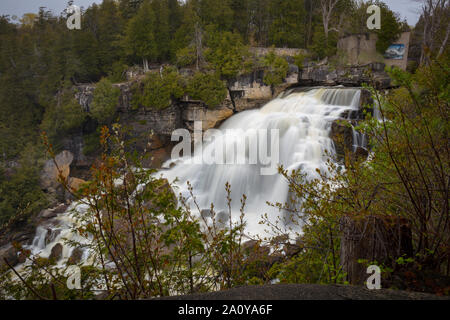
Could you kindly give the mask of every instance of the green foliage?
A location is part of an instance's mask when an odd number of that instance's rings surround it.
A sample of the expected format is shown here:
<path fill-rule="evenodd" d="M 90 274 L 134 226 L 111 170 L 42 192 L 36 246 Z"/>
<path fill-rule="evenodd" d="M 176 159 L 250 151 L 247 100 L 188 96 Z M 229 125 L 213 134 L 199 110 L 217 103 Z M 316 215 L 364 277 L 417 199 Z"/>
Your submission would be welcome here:
<path fill-rule="evenodd" d="M 128 66 L 120 62 L 115 61 L 108 73 L 108 77 L 107 78 L 113 83 L 119 83 L 125 81 L 126 79 L 125 73 L 128 68 Z"/>
<path fill-rule="evenodd" d="M 176 33 L 180 27 L 182 22 L 181 18 L 182 14 L 178 1 L 170 0 L 160 0 L 156 1 L 144 1 L 135 14 L 127 23 L 125 35 L 122 39 L 122 45 L 126 52 L 135 62 L 137 57 L 147 61 L 166 61 L 171 60 L 175 57 L 175 53 L 179 46 L 174 40 L 181 40 L 177 37 L 172 40 L 172 35 Z"/>
<path fill-rule="evenodd" d="M 290 213 L 282 216 L 278 222 L 272 223 L 266 214 L 263 218 L 263 222 L 268 226 L 270 231 L 278 238 L 282 237 L 290 240 L 291 244 L 295 240 L 296 245 L 299 249 L 297 254 L 291 258 L 275 264 L 269 272 L 270 277 L 279 279 L 283 283 L 319 283 L 324 284 L 337 283 L 346 284 L 346 273 L 340 263 L 340 236 L 339 229 L 347 211 L 353 210 L 354 215 L 358 216 L 358 210 L 363 210 L 354 206 L 330 201 L 336 193 L 343 192 L 352 194 L 357 197 L 354 189 L 340 189 L 347 181 L 340 175 L 331 176 L 326 172 L 321 172 L 317 170 L 315 178 L 308 178 L 299 170 L 288 171 L 281 167 L 279 171 L 287 180 L 292 196 L 286 204 L 278 203 L 270 204 L 282 211 Z M 337 174 L 338 167 L 330 161 L 328 164 L 331 171 Z M 337 188 L 331 188 L 331 184 Z M 301 233 L 297 231 L 301 227 Z"/>
<path fill-rule="evenodd" d="M 231 27 L 233 22 L 233 12 L 230 6 L 230 0 L 205 0 L 201 1 L 192 1 L 194 6 L 198 10 L 203 26 L 213 26 L 223 31 L 231 31 Z"/>
<path fill-rule="evenodd" d="M 302 233 L 297 235 L 297 241 L 303 249 L 292 259 L 275 265 L 271 271 L 273 277 L 277 277 L 283 282 L 345 283 L 347 276 L 352 284 L 363 284 L 365 265 L 375 263 L 383 269 L 383 278 L 386 283 L 401 282 L 403 288 L 417 288 L 417 282 L 410 282 L 405 271 L 413 268 L 421 274 L 443 275 L 448 272 L 448 260 L 449 226 L 438 222 L 448 220 L 448 176 L 444 173 L 449 170 L 450 160 L 446 149 L 448 126 L 445 121 L 448 117 L 448 95 L 449 89 L 448 62 L 444 58 L 427 67 L 421 67 L 415 75 L 396 69 L 388 71 L 399 88 L 384 95 L 372 88 L 374 97 L 381 110 L 382 120 L 369 117 L 357 129 L 367 134 L 373 157 L 368 161 L 356 158 L 347 152 L 345 158 L 345 170 L 330 161 L 325 172 L 317 171 L 316 177 L 308 179 L 299 171 L 288 172 L 281 167 L 281 172 L 289 182 L 291 193 L 295 195 L 287 204 L 273 204 L 279 209 L 292 214 L 288 216 L 289 222 L 302 227 Z M 436 285 L 423 285 L 429 292 L 445 294 L 445 289 Z M 277 234 L 283 233 L 282 225 L 273 226 L 265 216 L 267 225 Z M 339 229 L 345 234 L 342 243 Z M 434 283 L 432 278 L 423 282 Z M 419 204 L 429 203 L 430 207 Z"/>
<path fill-rule="evenodd" d="M 102 283 L 97 279 L 100 275 L 97 269 L 90 266 L 80 266 L 81 274 L 81 281 L 83 284 L 83 290 L 73 290 L 68 288 L 67 283 L 69 279 L 69 275 L 73 274 L 73 266 L 58 267 L 56 262 L 52 259 L 31 256 L 30 251 L 19 246 L 19 252 L 29 259 L 30 263 L 24 266 L 23 274 L 25 283 L 14 281 L 12 272 L 7 272 L 0 275 L 0 299 L 33 300 L 55 299 L 55 297 L 61 300 L 91 300 L 95 298 L 95 289 Z M 34 288 L 30 291 L 26 288 Z"/>
<path fill-rule="evenodd" d="M 73 96 L 74 94 L 72 90 L 68 90 L 61 94 L 59 98 L 60 102 L 60 106 L 56 105 L 52 105 L 46 109 L 41 125 L 41 129 L 51 138 L 53 142 L 58 142 L 61 137 L 65 135 L 80 132 L 86 117 L 86 113 L 82 108 L 78 102 Z"/>
<path fill-rule="evenodd" d="M 226 88 L 222 80 L 218 76 L 214 74 L 203 73 L 197 72 L 193 78 L 189 80 L 187 87 L 187 93 L 191 98 L 203 101 L 207 106 L 212 108 L 218 106 L 226 98 L 227 92 Z"/>
<path fill-rule="evenodd" d="M 300 53 L 294 56 L 294 63 L 300 70 L 303 69 L 305 60 L 307 59 L 307 55 L 303 54 L 304 53 Z"/>
<path fill-rule="evenodd" d="M 384 135 L 386 139 L 377 139 L 374 150 L 378 158 L 372 163 L 381 179 L 395 183 L 386 187 L 387 194 L 397 194 L 399 196 L 391 197 L 388 202 L 391 208 L 402 208 L 396 213 L 411 221 L 414 252 L 426 256 L 428 261 L 434 261 L 430 266 L 441 272 L 449 253 L 446 246 L 442 246 L 439 242 L 448 243 L 448 227 L 437 222 L 448 218 L 447 202 L 448 198 L 445 194 L 448 190 L 445 174 L 449 169 L 450 163 L 446 146 L 448 142 L 448 124 L 445 119 L 448 119 L 449 87 L 449 61 L 444 58 L 428 66 L 421 66 L 414 75 L 397 69 L 390 70 L 389 74 L 400 87 L 387 95 L 378 95 L 377 99 L 382 107 L 381 112 L 388 121 L 382 121 L 382 126 L 371 123 L 367 128 L 372 136 Z M 424 207 L 418 204 L 424 201 L 431 204 Z M 436 243 L 436 238 L 442 239 Z"/>
<path fill-rule="evenodd" d="M 283 82 L 287 75 L 289 69 L 289 65 L 287 61 L 283 58 L 276 55 L 274 51 L 272 50 L 261 60 L 262 64 L 266 69 L 264 78 L 264 82 L 266 85 L 273 86 L 283 83 Z"/>
<path fill-rule="evenodd" d="M 337 47 L 338 35 L 334 32 L 330 32 L 327 40 L 323 27 L 319 27 L 315 30 L 313 38 L 313 42 L 310 49 L 312 57 L 318 59 L 323 59 L 326 57 L 330 57 L 334 55 L 337 51 Z"/>
<path fill-rule="evenodd" d="M 146 107 L 159 110 L 169 107 L 172 103 L 172 99 L 180 99 L 184 93 L 184 82 L 181 76 L 179 75 L 177 70 L 169 67 L 170 68 L 165 68 L 161 74 L 153 72 L 148 74 L 142 84 L 137 84 L 134 88 L 134 95 L 132 103 L 134 108 Z"/>
<path fill-rule="evenodd" d="M 107 78 L 103 78 L 100 82 L 98 82 L 94 91 L 93 96 L 90 113 L 93 118 L 97 120 L 101 124 L 109 124 L 113 119 L 116 113 L 119 98 L 120 94 L 120 89 L 113 86 L 111 82 Z"/>
<path fill-rule="evenodd" d="M 185 90 L 185 79 L 179 74 L 177 68 L 168 66 L 163 68 L 162 74 L 162 78 L 165 83 L 165 86 L 169 88 L 170 90 L 172 99 L 178 99 L 182 98 L 183 95 Z"/>
<path fill-rule="evenodd" d="M 135 15 L 143 1 L 144 0 L 121 0 L 119 4 L 119 8 L 122 15 L 125 19 L 129 19 Z"/>
<path fill-rule="evenodd" d="M 142 83 L 137 83 L 133 89 L 133 98 L 132 102 L 133 108 L 137 109 L 142 107 L 160 110 L 170 106 L 173 100 L 180 99 L 186 93 L 193 99 L 203 101 L 209 107 L 215 107 L 221 103 L 226 98 L 227 92 L 224 82 L 215 74 L 197 72 L 192 78 L 182 78 L 175 68 L 166 67 L 161 74 L 154 72 L 148 74 Z"/>
<path fill-rule="evenodd" d="M 188 1 L 185 6 L 181 7 L 179 12 L 177 13 L 179 21 L 179 26 L 173 34 L 172 45 L 172 49 L 175 54 L 180 50 L 184 48 L 191 47 L 195 48 L 195 40 L 196 30 L 199 30 L 200 19 L 198 16 L 198 11 L 195 7 L 196 3 L 191 2 L 193 1 Z"/>
<path fill-rule="evenodd" d="M 304 36 L 305 38 L 305 26 L 306 12 L 304 0 L 294 0 L 290 1 L 280 0 L 272 0 L 270 6 L 270 11 L 274 18 L 269 28 L 269 35 L 271 43 L 272 44 L 278 47 L 303 48 L 305 43 Z"/>
<path fill-rule="evenodd" d="M 100 138 L 100 128 L 96 128 L 98 129 L 94 132 L 89 134 L 84 134 L 83 137 L 83 154 L 85 155 L 89 155 L 96 154 L 100 150 L 100 146 L 99 142 Z"/>
<path fill-rule="evenodd" d="M 237 34 L 229 32 L 210 32 L 207 43 L 208 49 L 206 53 L 205 53 L 207 61 L 211 63 L 212 67 L 219 76 L 224 79 L 230 79 L 234 78 L 239 74 L 249 70 L 251 65 L 249 59 L 250 54 L 248 48 L 243 45 L 241 37 Z"/>
<path fill-rule="evenodd" d="M 130 19 L 125 30 L 124 45 L 127 54 L 143 59 L 154 60 L 158 59 L 158 49 L 157 44 L 155 41 L 154 27 L 155 15 L 152 9 L 150 2 L 146 1 L 140 8 L 136 15 Z"/>
<path fill-rule="evenodd" d="M 190 211 L 185 199 L 181 198 L 179 206 L 174 193 L 167 180 L 154 177 L 155 170 L 145 170 L 141 164 L 142 157 L 126 152 L 126 144 L 123 140 L 118 125 L 114 125 L 112 134 L 105 126 L 102 130 L 101 143 L 103 152 L 99 166 L 93 169 L 93 179 L 74 194 L 89 210 L 73 212 L 73 218 L 79 222 L 72 230 L 76 240 L 66 240 L 68 246 L 88 249 L 93 259 L 92 266 L 82 268 L 82 290 L 67 290 L 65 271 L 68 265 L 55 266 L 55 261 L 32 254 L 21 247 L 20 252 L 27 258 L 22 279 L 28 286 L 8 278 L 11 273 L 0 275 L 0 298 L 8 295 L 18 299 L 35 298 L 92 299 L 94 287 L 102 287 L 107 298 L 139 299 L 226 289 L 247 283 L 244 270 L 250 261 L 246 259 L 241 244 L 243 239 L 245 196 L 241 200 L 241 218 L 223 228 L 218 227 L 219 222 L 213 207 L 211 207 L 211 223 Z M 227 203 L 231 209 L 230 185 L 226 183 Z M 126 177 L 122 183 L 113 183 L 122 176 Z M 193 189 L 189 187 L 191 198 L 195 200 Z M 116 261 L 106 266 L 105 261 Z M 80 244 L 79 239 L 89 240 Z"/>
<path fill-rule="evenodd" d="M 252 0 L 230 0 L 230 8 L 233 13 L 233 19 L 232 30 L 237 33 L 241 35 L 245 42 L 248 36 L 251 29 L 252 15 L 248 13 L 252 8 Z"/>
<path fill-rule="evenodd" d="M 194 65 L 196 61 L 196 51 L 194 47 L 193 46 L 189 46 L 189 47 L 184 48 L 177 51 L 176 56 L 176 65 L 179 67 L 186 67 Z"/>
<path fill-rule="evenodd" d="M 398 39 L 402 31 L 403 25 L 400 20 L 399 15 L 390 10 L 388 6 L 381 2 L 377 2 L 381 9 L 381 29 L 376 32 L 378 36 L 376 47 L 378 52 L 383 54 L 388 48 L 392 44 Z"/>
<path fill-rule="evenodd" d="M 397 264 L 399 265 L 403 265 L 414 262 L 414 259 L 410 257 L 409 258 L 402 256 L 403 257 L 399 257 L 396 261 Z"/>
<path fill-rule="evenodd" d="M 85 119 L 85 113 L 79 103 L 73 98 L 69 103 L 62 106 L 61 110 L 63 117 L 61 127 L 64 132 L 70 132 L 76 129 L 80 129 Z"/>
<path fill-rule="evenodd" d="M 11 168 L 7 174 L 5 168 L 0 167 L 0 228 L 7 223 L 13 223 L 26 222 L 28 217 L 39 212 L 47 203 L 45 195 L 39 186 L 39 173 L 36 166 L 26 161 L 22 161 L 17 168 L 13 169 L 13 173 L 11 173 Z M 27 148 L 32 148 L 29 144 Z"/>

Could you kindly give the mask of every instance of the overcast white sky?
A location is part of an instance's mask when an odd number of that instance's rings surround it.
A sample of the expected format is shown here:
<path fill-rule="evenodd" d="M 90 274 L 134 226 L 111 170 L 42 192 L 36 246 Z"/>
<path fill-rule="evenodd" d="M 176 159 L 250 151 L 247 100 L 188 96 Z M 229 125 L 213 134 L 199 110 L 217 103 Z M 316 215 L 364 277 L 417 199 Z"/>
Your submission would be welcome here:
<path fill-rule="evenodd" d="M 0 15 L 8 14 L 11 16 L 15 15 L 19 17 L 28 12 L 37 12 L 39 7 L 43 6 L 46 7 L 58 15 L 65 9 L 67 2 L 66 0 L 0 0 Z M 402 18 L 406 18 L 409 24 L 414 26 L 419 18 L 419 14 L 420 4 L 414 0 L 384 0 L 390 7 L 394 11 L 399 13 Z M 74 5 L 82 6 L 86 8 L 93 3 L 101 3 L 103 0 L 75 0 Z"/>

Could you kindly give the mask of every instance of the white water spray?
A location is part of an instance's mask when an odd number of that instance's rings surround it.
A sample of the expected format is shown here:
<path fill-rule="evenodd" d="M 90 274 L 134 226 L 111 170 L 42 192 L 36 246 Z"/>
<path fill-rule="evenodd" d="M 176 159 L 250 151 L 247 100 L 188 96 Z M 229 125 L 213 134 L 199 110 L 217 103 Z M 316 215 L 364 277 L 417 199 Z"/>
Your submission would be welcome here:
<path fill-rule="evenodd" d="M 323 172 L 327 171 L 326 160 L 335 153 L 334 144 L 330 137 L 331 124 L 345 113 L 358 110 L 360 101 L 360 89 L 351 89 L 335 88 L 331 89 L 318 88 L 303 92 L 288 92 L 270 102 L 260 109 L 242 112 L 228 119 L 219 129 L 224 132 L 223 138 L 204 145 L 201 152 L 206 152 L 213 147 L 228 150 L 241 147 L 246 150 L 246 157 L 249 154 L 255 131 L 279 129 L 279 164 L 289 170 L 300 169 L 309 178 L 317 177 L 316 168 Z M 217 213 L 227 211 L 225 185 L 228 181 L 231 186 L 233 220 L 240 216 L 240 199 L 244 193 L 248 197 L 246 211 L 247 231 L 252 234 L 264 234 L 264 226 L 259 224 L 262 214 L 266 213 L 274 221 L 279 214 L 278 209 L 270 207 L 265 203 L 287 202 L 289 189 L 284 177 L 278 174 L 267 176 L 260 174 L 261 164 L 249 164 L 251 161 L 240 161 L 246 164 L 194 164 L 189 157 L 178 160 L 173 168 L 163 172 L 163 176 L 179 188 L 178 192 L 193 205 L 193 199 L 189 199 L 187 181 L 191 183 L 197 202 L 202 210 L 208 210 L 213 202 Z M 244 133 L 239 135 L 226 133 L 234 130 Z M 358 145 L 363 143 L 359 137 L 355 137 Z M 192 157 L 201 157 L 195 153 Z M 170 167 L 171 160 L 165 166 Z"/>
<path fill-rule="evenodd" d="M 287 92 L 270 102 L 260 109 L 238 113 L 226 121 L 219 129 L 224 131 L 237 129 L 244 134 L 225 134 L 222 139 L 210 143 L 222 143 L 225 151 L 234 148 L 245 148 L 247 156 L 252 148 L 252 139 L 254 131 L 279 129 L 279 163 L 289 170 L 300 169 L 311 179 L 317 176 L 316 169 L 327 170 L 326 162 L 335 152 L 334 144 L 330 137 L 331 124 L 347 112 L 359 110 L 360 89 L 332 88 L 333 89 L 317 88 L 302 92 Z M 248 198 L 246 209 L 247 233 L 264 235 L 263 227 L 258 223 L 265 212 L 274 221 L 280 214 L 277 210 L 267 205 L 266 202 L 286 202 L 288 195 L 288 184 L 281 175 L 261 175 L 262 164 L 252 164 L 244 159 L 238 162 L 243 164 L 195 164 L 189 159 L 179 159 L 172 169 L 162 171 L 161 174 L 171 182 L 178 178 L 175 184 L 184 197 L 188 197 L 187 180 L 192 184 L 197 201 L 202 209 L 208 210 L 213 202 L 217 213 L 224 212 L 226 208 L 225 182 L 230 182 L 232 191 L 232 209 L 233 219 L 238 219 L 240 212 L 240 199 L 244 193 Z M 66 211 L 53 220 L 54 225 L 38 227 L 32 244 L 26 247 L 34 254 L 49 258 L 52 248 L 57 244 L 64 246 L 58 265 L 63 266 L 67 263 L 74 249 L 65 243 L 67 239 L 84 243 L 88 240 L 74 234 L 71 229 L 77 222 L 73 215 L 72 209 L 83 212 L 87 210 L 87 206 L 79 203 L 73 203 Z M 83 264 L 93 264 L 88 251 L 84 250 L 82 260 Z M 206 143 L 200 152 L 210 152 L 210 146 Z"/>

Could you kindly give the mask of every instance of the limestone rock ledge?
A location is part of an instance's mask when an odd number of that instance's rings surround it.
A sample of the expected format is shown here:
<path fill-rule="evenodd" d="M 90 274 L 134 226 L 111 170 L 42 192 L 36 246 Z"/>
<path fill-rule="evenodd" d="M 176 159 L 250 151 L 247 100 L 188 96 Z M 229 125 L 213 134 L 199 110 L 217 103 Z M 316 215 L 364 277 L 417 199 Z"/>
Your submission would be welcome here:
<path fill-rule="evenodd" d="M 341 85 L 353 87 L 359 87 L 365 84 L 372 84 L 381 89 L 389 88 L 391 85 L 391 79 L 385 71 L 385 64 L 381 63 L 368 63 L 370 64 L 358 66 L 347 66 L 335 67 L 328 64 L 310 64 L 304 67 L 299 73 L 298 81 L 300 85 L 313 86 L 334 86 Z"/>
<path fill-rule="evenodd" d="M 134 110 L 131 105 L 133 84 L 141 80 L 143 76 L 142 72 L 137 72 L 127 76 L 128 80 L 122 83 L 114 84 L 121 92 L 117 106 L 121 125 L 131 129 L 129 138 L 133 138 L 133 147 L 140 152 L 144 151 L 147 147 L 148 139 L 150 135 L 158 140 L 157 148 L 153 144 L 151 151 L 154 159 L 146 165 L 153 167 L 159 167 L 170 155 L 170 151 L 173 146 L 171 139 L 172 132 L 177 129 L 183 129 L 194 130 L 194 121 L 202 121 L 202 130 L 206 130 L 219 127 L 222 123 L 236 112 L 259 108 L 272 99 L 279 93 L 288 87 L 296 83 L 298 78 L 298 68 L 290 63 L 289 72 L 283 84 L 272 88 L 264 84 L 264 70 L 256 70 L 248 74 L 241 75 L 234 80 L 228 82 L 228 93 L 226 98 L 218 107 L 210 108 L 200 101 L 195 101 L 186 96 L 181 100 L 173 102 L 171 106 L 162 110 L 153 110 L 145 107 L 139 110 Z M 83 136 L 79 135 L 64 139 L 63 148 L 72 152 L 74 157 L 71 167 L 80 177 L 85 178 L 87 171 L 96 158 L 83 155 Z M 89 112 L 91 105 L 96 84 L 84 84 L 74 87 L 74 96 L 85 112 Z M 180 70 L 180 72 L 186 72 L 191 70 Z"/>

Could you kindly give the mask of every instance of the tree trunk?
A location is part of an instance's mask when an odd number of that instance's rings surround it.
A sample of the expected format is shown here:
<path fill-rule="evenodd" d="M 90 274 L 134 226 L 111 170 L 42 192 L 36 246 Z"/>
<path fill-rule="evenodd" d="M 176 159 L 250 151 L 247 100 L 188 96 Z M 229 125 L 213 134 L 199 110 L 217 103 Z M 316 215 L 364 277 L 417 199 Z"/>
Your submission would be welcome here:
<path fill-rule="evenodd" d="M 195 37 L 196 57 L 196 69 L 199 70 L 203 59 L 203 55 L 202 48 L 203 50 L 202 43 L 202 31 L 200 28 L 198 23 L 196 23 L 195 28 Z"/>
<path fill-rule="evenodd" d="M 411 258 L 413 254 L 412 245 L 412 236 L 411 229 L 408 222 L 404 219 L 395 219 L 387 217 L 381 218 L 371 216 L 362 221 L 357 222 L 350 218 L 346 217 L 341 220 L 341 265 L 349 283 L 353 285 L 364 285 L 369 275 L 366 273 L 367 263 L 371 264 L 375 262 L 380 266 L 383 264 L 390 267 L 396 259 L 404 255 Z M 364 263 L 359 263 L 358 260 L 364 260 Z"/>
<path fill-rule="evenodd" d="M 326 41 L 326 45 L 328 49 L 328 43 L 329 29 L 330 31 L 329 25 L 332 15 L 334 9 L 339 0 L 321 0 L 322 15 L 323 21 L 324 30 Z"/>
<path fill-rule="evenodd" d="M 438 54 L 437 57 L 438 58 L 443 54 L 445 49 L 447 45 L 448 40 L 450 31 L 450 23 L 447 27 L 446 35 L 444 39 Z"/>

